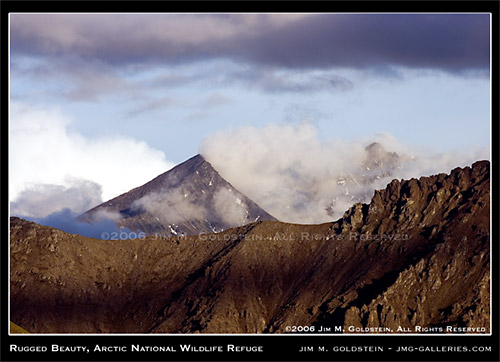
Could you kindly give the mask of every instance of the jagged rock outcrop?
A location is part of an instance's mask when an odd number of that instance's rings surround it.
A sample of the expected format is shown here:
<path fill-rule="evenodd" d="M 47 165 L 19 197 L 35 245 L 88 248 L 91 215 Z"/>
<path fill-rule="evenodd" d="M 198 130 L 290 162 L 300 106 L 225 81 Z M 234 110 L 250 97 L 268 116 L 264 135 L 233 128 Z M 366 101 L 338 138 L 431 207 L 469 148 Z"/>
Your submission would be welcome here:
<path fill-rule="evenodd" d="M 287 326 L 314 326 L 316 330 L 339 327 L 346 332 L 372 331 L 379 327 L 397 332 L 396 328 L 431 328 L 460 327 L 477 328 L 468 333 L 489 332 L 490 208 L 489 161 L 480 161 L 469 167 L 455 169 L 451 173 L 403 181 L 394 180 L 383 190 L 376 192 L 370 204 L 355 204 L 339 221 L 317 225 L 300 225 L 269 221 L 257 222 L 215 234 L 182 237 L 103 241 L 70 234 L 11 217 L 11 320 L 33 333 L 107 333 L 111 332 L 148 333 L 284 333 Z"/>

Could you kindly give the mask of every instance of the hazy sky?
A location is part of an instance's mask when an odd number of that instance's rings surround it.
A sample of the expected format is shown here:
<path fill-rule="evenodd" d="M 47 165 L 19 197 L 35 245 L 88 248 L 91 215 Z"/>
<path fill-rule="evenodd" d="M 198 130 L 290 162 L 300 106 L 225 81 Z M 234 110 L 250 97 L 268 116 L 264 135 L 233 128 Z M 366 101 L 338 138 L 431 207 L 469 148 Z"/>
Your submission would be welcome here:
<path fill-rule="evenodd" d="M 107 199 L 141 184 L 199 152 L 201 144 L 215 132 L 224 130 L 245 137 L 238 129 L 246 125 L 265 130 L 271 124 L 286 126 L 307 124 L 315 130 L 315 137 L 319 142 L 335 139 L 349 141 L 389 135 L 405 145 L 442 152 L 480 148 L 487 156 L 490 134 L 490 14 L 104 14 L 12 14 L 10 18 L 10 88 L 11 102 L 10 125 L 10 169 L 11 201 L 23 191 L 57 185 L 69 188 L 85 179 L 87 190 L 102 189 L 102 198 Z"/>

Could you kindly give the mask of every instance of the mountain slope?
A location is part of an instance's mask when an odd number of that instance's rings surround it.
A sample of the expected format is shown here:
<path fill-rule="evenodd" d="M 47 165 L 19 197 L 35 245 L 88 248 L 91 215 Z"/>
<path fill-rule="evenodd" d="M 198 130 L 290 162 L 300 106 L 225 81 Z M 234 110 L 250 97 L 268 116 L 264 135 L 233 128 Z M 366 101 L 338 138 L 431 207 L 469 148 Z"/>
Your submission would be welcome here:
<path fill-rule="evenodd" d="M 11 322 L 10 323 L 10 333 L 13 334 L 29 334 L 29 332 L 28 332 L 22 328 Z"/>
<path fill-rule="evenodd" d="M 84 221 L 90 222 L 101 214 L 114 216 L 119 227 L 126 227 L 136 232 L 144 232 L 148 235 L 159 235 L 163 236 L 184 235 L 221 231 L 228 228 L 242 225 L 259 220 L 277 220 L 225 181 L 201 155 L 197 155 L 145 184 L 106 202 L 90 210 L 79 218 Z"/>
<path fill-rule="evenodd" d="M 449 176 L 444 174 L 405 181 L 393 181 L 384 189 L 376 192 L 370 204 L 355 204 L 337 222 L 315 225 L 300 225 L 269 221 L 257 222 L 216 234 L 161 239 L 151 238 L 105 242 L 67 233 L 11 217 L 11 320 L 34 333 L 65 332 L 198 333 L 283 333 L 287 326 L 344 327 L 346 333 L 363 331 L 367 328 L 385 327 L 396 332 L 398 326 L 414 329 L 418 326 L 429 328 L 461 327 L 478 328 L 467 332 L 489 332 L 489 268 L 490 264 L 489 233 L 489 162 L 483 161 L 466 168 L 453 170 Z"/>

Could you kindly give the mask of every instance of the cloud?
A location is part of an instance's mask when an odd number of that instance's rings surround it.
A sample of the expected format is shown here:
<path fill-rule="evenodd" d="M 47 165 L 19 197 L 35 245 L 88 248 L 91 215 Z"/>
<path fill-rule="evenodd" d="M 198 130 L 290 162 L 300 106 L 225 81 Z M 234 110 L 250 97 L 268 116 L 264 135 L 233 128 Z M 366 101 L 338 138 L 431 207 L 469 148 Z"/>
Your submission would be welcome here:
<path fill-rule="evenodd" d="M 127 114 L 130 117 L 136 116 L 145 113 L 159 111 L 164 110 L 176 104 L 176 100 L 171 97 L 161 97 L 155 99 L 141 102 Z"/>
<path fill-rule="evenodd" d="M 228 225 L 240 226 L 245 224 L 250 220 L 247 220 L 248 213 L 248 209 L 244 202 L 233 193 L 232 190 L 221 188 L 215 193 L 214 198 L 214 206 L 215 210 L 222 220 L 222 221 Z"/>
<path fill-rule="evenodd" d="M 33 217 L 44 218 L 53 213 L 68 209 L 75 213 L 80 214 L 102 203 L 101 192 L 102 194 L 101 186 L 94 182 L 86 180 L 67 180 L 68 186 L 48 184 L 34 184 L 28 188 L 21 191 L 16 198 L 14 202 L 11 202 L 10 211 L 12 215 L 24 217 Z"/>
<path fill-rule="evenodd" d="M 217 87 L 224 87 L 237 85 L 243 87 L 271 93 L 287 92 L 292 93 L 314 93 L 324 91 L 348 91 L 354 88 L 353 82 L 347 77 L 339 74 L 339 70 L 319 69 L 304 69 L 299 72 L 291 69 L 245 64 L 227 61 L 209 62 L 202 65 L 198 63 L 185 65 L 162 69 L 150 79 L 144 82 L 143 87 L 163 89 L 170 89 L 191 86 L 202 86 L 210 88 Z M 212 107 L 231 103 L 231 99 L 216 92 L 206 99 L 204 106 Z"/>
<path fill-rule="evenodd" d="M 231 104 L 234 102 L 232 99 L 218 92 L 216 92 L 205 98 L 202 102 L 199 103 L 199 107 L 204 109 L 217 107 L 226 105 Z"/>
<path fill-rule="evenodd" d="M 292 68 L 321 68 L 338 67 L 371 69 L 389 66 L 438 69 L 454 72 L 468 69 L 489 68 L 489 14 L 316 14 L 302 19 L 293 25 L 293 30 L 282 27 L 257 39 L 252 39 L 240 49 L 246 56 L 262 63 L 284 66 Z"/>
<path fill-rule="evenodd" d="M 77 133 L 68 131 L 71 120 L 56 109 L 34 108 L 22 103 L 12 102 L 10 118 L 9 161 L 9 184 L 10 214 L 69 232 L 91 237 L 101 238 L 103 231 L 110 237 L 110 233 L 120 233 L 122 239 L 130 230 L 118 229 L 115 225 L 121 218 L 119 214 L 103 213 L 95 213 L 91 224 L 79 221 L 78 216 L 103 202 L 102 198 L 109 199 L 131 189 L 170 169 L 174 165 L 166 161 L 163 152 L 152 149 L 144 143 L 129 138 L 115 137 L 96 139 L 88 139 Z"/>
<path fill-rule="evenodd" d="M 12 14 L 11 19 L 11 46 L 14 53 L 60 57 L 71 53 L 89 59 L 97 59 L 105 63 L 117 65 L 137 64 L 145 62 L 160 64 L 177 64 L 212 59 L 226 59 L 259 66 L 311 69 L 316 68 L 328 69 L 338 67 L 342 68 L 373 69 L 395 66 L 414 68 L 438 69 L 453 72 L 489 68 L 490 30 L 490 18 L 488 14 Z"/>
<path fill-rule="evenodd" d="M 230 189 L 222 188 L 218 189 L 212 196 L 206 195 L 204 196 L 210 198 L 210 201 L 195 198 L 190 192 L 179 187 L 149 194 L 133 202 L 131 207 L 133 211 L 143 210 L 150 213 L 160 221 L 167 224 L 176 224 L 198 220 L 220 220 L 223 224 L 233 226 L 240 226 L 249 222 L 248 217 L 248 207 L 242 199 Z"/>
<path fill-rule="evenodd" d="M 243 34 L 247 36 L 255 36 L 262 33 L 261 27 L 265 25 L 275 27 L 283 26 L 303 16 L 297 15 L 281 17 L 262 14 L 235 15 L 185 14 L 19 14 L 12 14 L 11 19 L 11 41 L 19 51 L 29 54 L 43 53 L 52 55 L 71 54 L 78 54 L 84 57 L 98 58 L 110 63 L 131 63 L 143 61 L 172 62 L 183 62 L 201 54 L 213 56 L 217 51 L 228 48 L 227 42 Z"/>
<path fill-rule="evenodd" d="M 281 125 L 271 124 L 263 128 L 243 127 L 232 130 L 216 132 L 205 139 L 201 147 L 201 153 L 226 180 L 268 212 L 282 221 L 300 223 L 319 223 L 338 219 L 354 202 L 369 202 L 375 190 L 384 188 L 393 178 L 406 179 L 443 172 L 448 172 L 455 167 L 468 165 L 479 159 L 487 159 L 489 155 L 489 148 L 464 149 L 460 151 L 434 154 L 427 151 L 413 149 L 403 144 L 389 134 L 379 134 L 373 137 L 355 140 L 344 140 L 332 138 L 323 141 L 318 138 L 317 131 L 311 124 L 304 123 L 297 125 Z M 373 142 L 378 142 L 386 151 L 380 151 L 378 147 L 371 147 L 369 152 L 364 148 Z"/>
<path fill-rule="evenodd" d="M 312 93 L 325 90 L 330 91 L 338 90 L 347 91 L 353 89 L 353 84 L 348 78 L 337 75 L 333 72 L 329 71 L 310 71 L 306 70 L 299 72 L 288 70 L 269 68 L 247 67 L 245 68 L 236 70 L 228 73 L 225 79 L 226 83 L 232 83 L 239 82 L 251 87 L 271 93 L 285 92 L 300 93 Z"/>
<path fill-rule="evenodd" d="M 64 73 L 73 75 L 72 87 L 61 94 L 70 101 L 84 101 L 91 102 L 99 100 L 104 94 L 115 94 L 125 92 L 131 93 L 135 87 L 121 78 L 102 72 L 92 71 L 94 72 L 86 72 L 83 74 L 80 72 L 72 72 Z"/>
<path fill-rule="evenodd" d="M 172 224 L 180 223 L 190 221 L 194 219 L 203 219 L 207 217 L 206 210 L 197 203 L 197 200 L 192 199 L 191 195 L 186 191 L 176 188 L 177 189 L 167 190 L 163 192 L 157 192 L 149 194 L 133 202 L 131 206 L 132 210 L 138 210 L 142 209 L 159 218 L 162 222 Z"/>
<path fill-rule="evenodd" d="M 23 103 L 11 102 L 10 113 L 9 168 L 9 195 L 11 202 L 16 202 L 23 192 L 40 192 L 38 184 L 53 185 L 68 196 L 75 184 L 73 180 L 83 180 L 77 182 L 90 182 L 99 185 L 102 190 L 102 196 L 105 200 L 116 196 L 148 181 L 171 168 L 175 165 L 166 161 L 164 153 L 150 147 L 144 142 L 118 135 L 91 139 L 69 130 L 71 119 L 57 109 L 51 108 L 34 107 Z M 48 186 L 42 191 L 58 191 Z M 23 207 L 18 203 L 16 207 Z"/>
<path fill-rule="evenodd" d="M 144 96 L 143 89 L 137 84 L 129 80 L 115 68 L 97 59 L 84 59 L 76 54 L 68 54 L 64 56 L 53 58 L 38 57 L 27 55 L 15 56 L 11 57 L 11 77 L 20 83 L 24 79 L 31 79 L 42 83 L 43 91 L 58 98 L 74 102 L 98 102 L 109 96 L 126 96 L 137 99 Z M 39 89 L 33 90 L 29 92 L 39 92 Z"/>
<path fill-rule="evenodd" d="M 28 189 L 22 191 L 10 206 L 10 214 L 73 234 L 77 234 L 90 237 L 105 239 L 111 238 L 113 233 L 121 239 L 138 237 L 125 228 L 117 228 L 117 224 L 121 218 L 120 214 L 107 211 L 100 211 L 92 214 L 92 219 L 85 223 L 78 218 L 82 213 L 101 203 L 101 186 L 91 181 L 72 179 L 67 181 L 71 186 L 43 184 L 34 184 Z"/>

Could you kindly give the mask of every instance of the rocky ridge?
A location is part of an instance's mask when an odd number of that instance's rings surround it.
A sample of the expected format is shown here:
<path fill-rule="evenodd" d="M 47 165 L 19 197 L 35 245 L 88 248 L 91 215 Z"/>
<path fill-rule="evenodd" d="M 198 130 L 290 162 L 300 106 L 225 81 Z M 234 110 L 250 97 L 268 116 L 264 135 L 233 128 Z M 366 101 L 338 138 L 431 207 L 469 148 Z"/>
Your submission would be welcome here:
<path fill-rule="evenodd" d="M 11 217 L 11 321 L 33 333 L 284 333 L 289 325 L 315 326 L 316 330 L 339 327 L 344 333 L 370 331 L 400 332 L 399 327 L 416 333 L 419 326 L 431 332 L 440 328 L 470 328 L 459 331 L 474 333 L 489 332 L 490 208 L 490 185 L 489 162 L 481 160 L 470 167 L 454 169 L 449 175 L 443 174 L 404 181 L 393 180 L 385 190 L 376 191 L 370 204 L 354 204 L 339 221 L 317 225 L 288 224 L 274 221 L 259 221 L 219 233 L 196 236 L 103 241 L 70 234 Z"/>

